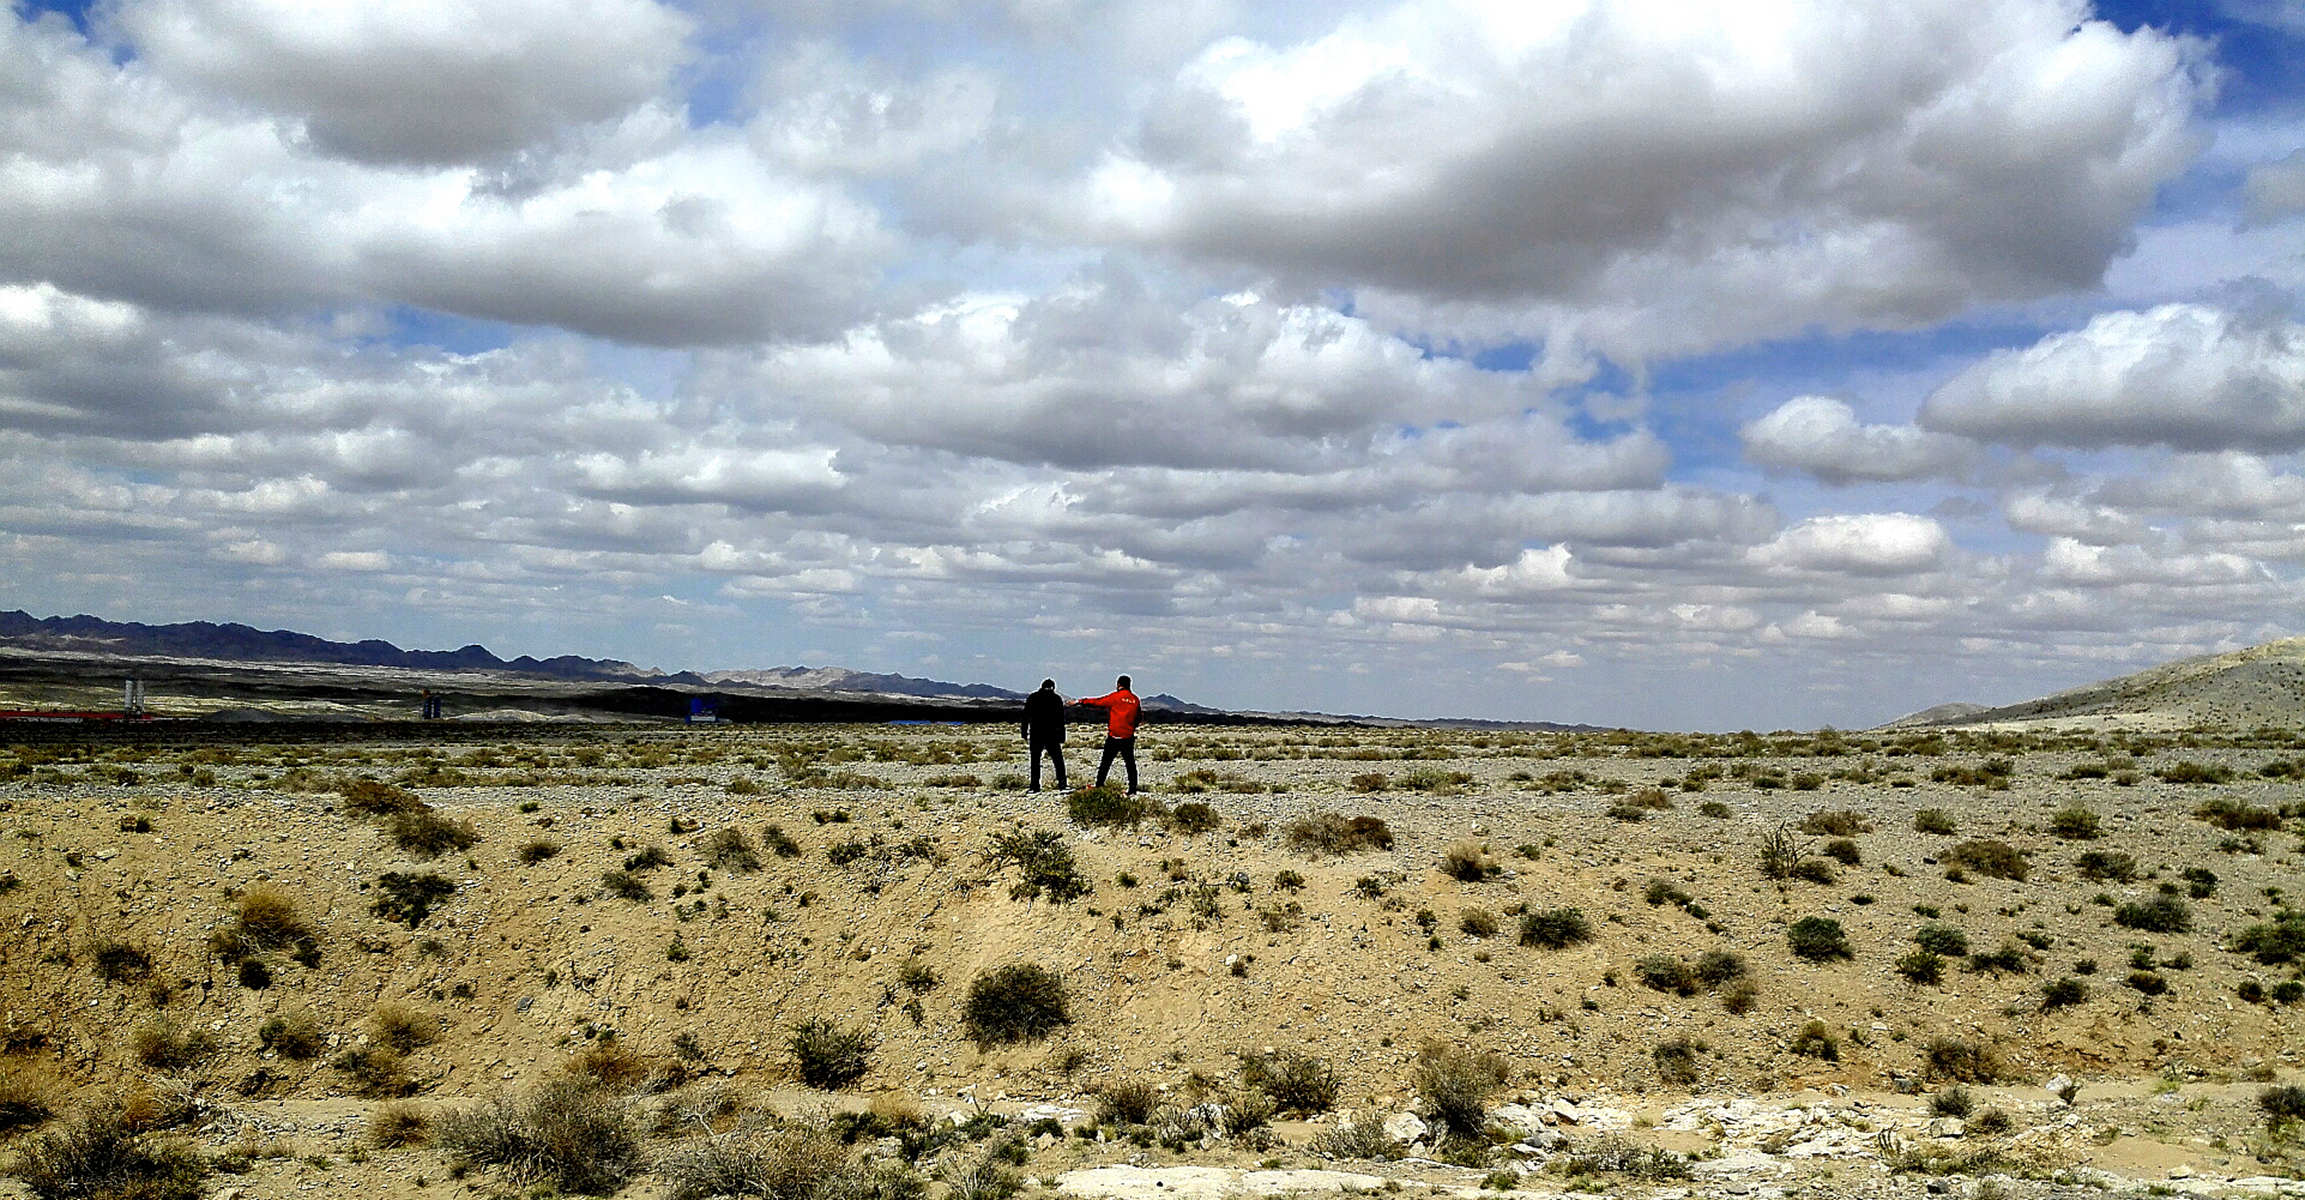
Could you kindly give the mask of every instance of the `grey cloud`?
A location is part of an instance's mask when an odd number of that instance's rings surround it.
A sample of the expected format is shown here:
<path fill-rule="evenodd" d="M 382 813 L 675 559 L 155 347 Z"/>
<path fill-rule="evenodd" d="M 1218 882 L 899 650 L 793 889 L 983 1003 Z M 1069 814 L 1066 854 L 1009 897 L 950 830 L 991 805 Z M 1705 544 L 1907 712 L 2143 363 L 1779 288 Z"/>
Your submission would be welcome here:
<path fill-rule="evenodd" d="M 2022 446 L 2053 445 L 2085 447 L 2162 445 L 2185 450 L 2285 451 L 2305 446 L 2305 325 L 2277 318 L 2253 318 L 2195 304 L 2169 304 L 2146 311 L 2101 313 L 2080 330 L 2052 335 L 2025 349 L 1997 352 L 1947 381 L 1922 405 L 1917 422 L 1927 429 Z"/>
<path fill-rule="evenodd" d="M 484 160 L 553 137 L 567 126 L 613 118 L 658 94 L 687 53 L 688 18 L 648 0 L 472 0 L 424 6 L 348 6 L 214 0 L 136 0 L 111 10 L 111 20 L 154 71 L 173 81 L 205 87 L 300 123 L 314 143 L 327 153 L 378 163 L 436 165 Z"/>
<path fill-rule="evenodd" d="M 1765 466 L 1803 472 L 1830 484 L 1911 480 L 1958 473 L 1970 462 L 1974 448 L 1963 440 L 1910 427 L 1861 424 L 1847 403 L 1818 395 L 1794 398 L 1740 430 L 1747 457 Z"/>
<path fill-rule="evenodd" d="M 2299 150 L 2276 162 L 2260 164 L 2250 168 L 2245 179 L 2243 196 L 2247 217 L 2256 223 L 2271 223 L 2305 212 L 2305 150 Z"/>
<path fill-rule="evenodd" d="M 1133 147 L 1107 161 L 1073 198 L 1100 234 L 1401 296 L 1423 306 L 1665 305 L 1679 295 L 1744 297 L 1728 321 L 1786 332 L 1813 321 L 1897 326 L 1936 318 L 1973 299 L 2030 296 L 2094 284 L 2156 188 L 2192 158 L 2197 49 L 2143 29 L 2126 37 L 2051 0 L 1928 3 L 1829 16 L 1805 10 L 1498 9 L 1487 17 L 1443 0 L 1413 0 L 1367 20 L 1348 18 L 1325 37 L 1276 48 L 1235 39 L 1217 43 L 1181 74 Z M 1771 54 L 1746 56 L 1731 47 L 1766 42 Z"/>
<path fill-rule="evenodd" d="M 202 109 L 137 60 L 116 67 L 59 21 L 25 25 L 9 19 L 0 39 L 0 73 L 60 72 L 65 83 L 0 95 L 0 221 L 18 235 L 0 243 L 0 279 L 52 283 L 69 291 L 171 311 L 272 315 L 330 305 L 405 304 L 520 324 L 554 325 L 613 339 L 677 346 L 831 335 L 863 314 L 895 245 L 875 210 L 835 186 L 773 167 L 750 149 L 739 130 L 686 130 L 678 113 L 639 109 L 617 125 L 522 162 L 523 183 L 509 190 L 490 172 L 393 168 L 329 159 L 294 143 L 273 121 Z"/>
<path fill-rule="evenodd" d="M 1416 347 L 1333 310 L 1240 296 L 1176 306 L 1157 303 L 1134 286 L 1092 277 L 1038 298 L 969 297 L 919 315 L 858 328 L 838 342 L 773 350 L 748 363 L 724 361 L 712 387 L 761 395 L 771 413 L 801 412 L 885 443 L 928 447 L 1015 463 L 1083 470 L 1113 465 L 1309 472 L 1345 466 L 1360 457 L 1388 427 L 1476 419 L 1538 406 L 1543 397 L 1526 375 L 1480 371 L 1461 361 L 1430 358 Z"/>

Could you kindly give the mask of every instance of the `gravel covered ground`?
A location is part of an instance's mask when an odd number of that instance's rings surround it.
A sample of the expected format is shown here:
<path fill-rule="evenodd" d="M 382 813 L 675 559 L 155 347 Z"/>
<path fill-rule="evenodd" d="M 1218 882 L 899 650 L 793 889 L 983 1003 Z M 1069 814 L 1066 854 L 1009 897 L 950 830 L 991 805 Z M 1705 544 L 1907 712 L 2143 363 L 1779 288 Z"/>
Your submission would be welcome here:
<path fill-rule="evenodd" d="M 496 1166 L 463 1173 L 441 1146 L 378 1147 L 372 1127 L 390 1092 L 427 1117 L 529 1092 L 580 1063 L 646 1120 L 645 1166 L 705 1136 L 832 1108 L 895 1114 L 856 1140 L 981 1109 L 1016 1118 L 1022 1185 L 1080 1195 L 1266 1193 L 1409 1186 L 1875 1195 L 2090 1189 L 2298 1193 L 2299 1136 L 2267 1123 L 2259 1096 L 2304 1081 L 2297 962 L 2279 960 L 2281 915 L 2299 887 L 2305 737 L 1915 732 L 1724 737 L 1149 726 L 1142 739 L 1152 800 L 1211 809 L 1117 825 L 1076 823 L 1061 792 L 1026 793 L 1013 729 L 952 727 L 534 728 L 499 744 L 268 745 L 254 724 L 244 745 L 0 748 L 0 991 L 8 1088 L 48 1099 L 49 1129 L 124 1093 L 178 1137 L 243 1160 L 208 1184 L 245 1195 L 455 1193 L 525 1186 Z M 1320 1057 L 1338 1076 L 1332 1108 L 1225 1135 L 1176 1124 L 1241 1108 L 1240 1055 L 1277 1050 Z M 1017 963 L 1060 978 L 1071 1022 L 1016 1045 L 979 1046 L 963 1021 L 971 981 Z M 1446 1144 L 1417 1072 L 1430 1043 L 1494 1056 L 1502 1069 L 1480 1143 Z M 800 1086 L 789 1041 L 808 1020 L 867 1035 L 866 1072 L 837 1095 Z M 996 837 L 1037 832 L 1072 859 L 1034 896 Z M 1381 821 L 1390 845 L 1326 849 L 1292 832 L 1320 814 Z M 1385 1160 L 1334 1157 L 1322 1136 L 1354 1121 L 1390 1121 L 1400 1142 Z M 1152 1087 L 1170 1125 L 1096 1121 L 1102 1095 L 1137 1082 Z M 960 1193 L 990 1126 L 929 1152 L 915 1166 Z M 287 904 L 297 936 L 267 942 L 249 895 Z M 416 805 L 415 849 L 362 805 Z M 626 1192 L 671 1195 L 670 1176 L 650 1168 Z M 1935 981 L 1915 959 L 1917 933 L 1940 948 Z M 1967 1117 L 1946 1098 L 1966 1071 Z M 427 912 L 406 905 L 436 875 Z M 1627 1145 L 1668 1157 L 1609 1160 Z"/>

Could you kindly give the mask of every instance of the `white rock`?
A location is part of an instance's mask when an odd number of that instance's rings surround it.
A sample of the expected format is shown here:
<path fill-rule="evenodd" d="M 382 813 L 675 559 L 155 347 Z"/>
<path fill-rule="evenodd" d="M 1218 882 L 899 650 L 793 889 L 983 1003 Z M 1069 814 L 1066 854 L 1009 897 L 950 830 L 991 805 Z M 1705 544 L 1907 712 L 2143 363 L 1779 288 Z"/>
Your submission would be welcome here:
<path fill-rule="evenodd" d="M 1400 1113 L 1387 1118 L 1382 1127 L 1388 1136 L 1401 1143 L 1412 1143 L 1422 1140 L 1430 1130 L 1427 1123 L 1413 1113 Z"/>

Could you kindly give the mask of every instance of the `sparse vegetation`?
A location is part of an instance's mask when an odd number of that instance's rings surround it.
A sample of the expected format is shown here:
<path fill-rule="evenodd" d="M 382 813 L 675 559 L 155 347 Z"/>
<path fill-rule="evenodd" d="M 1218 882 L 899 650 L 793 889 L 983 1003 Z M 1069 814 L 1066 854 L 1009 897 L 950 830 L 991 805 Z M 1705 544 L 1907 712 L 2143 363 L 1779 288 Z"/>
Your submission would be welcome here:
<path fill-rule="evenodd" d="M 1810 1020 L 1800 1027 L 1788 1043 L 1787 1049 L 1795 1055 L 1827 1061 L 1839 1061 L 1841 1052 L 1839 1040 L 1821 1020 Z"/>
<path fill-rule="evenodd" d="M 1363 851 L 1390 850 L 1394 843 L 1393 834 L 1384 820 L 1368 816 L 1345 817 L 1331 812 L 1318 812 L 1288 824 L 1282 832 L 1289 847 L 1305 853 L 1340 855 Z"/>
<path fill-rule="evenodd" d="M 443 1033 L 443 1022 L 439 1016 L 404 1003 L 388 1001 L 377 1005 L 370 1013 L 367 1023 L 368 1032 L 377 1043 L 403 1055 L 438 1041 Z"/>
<path fill-rule="evenodd" d="M 2023 854 L 2007 843 L 1991 839 L 1974 839 L 1957 844 L 1944 852 L 1939 858 L 1948 868 L 1969 871 L 1992 878 L 2023 882 L 2028 878 L 2029 868 Z"/>
<path fill-rule="evenodd" d="M 750 873 L 761 869 L 761 860 L 751 841 L 739 828 L 725 828 L 717 831 L 705 840 L 700 848 L 704 862 L 713 869 L 739 873 Z"/>
<path fill-rule="evenodd" d="M 385 819 L 384 828 L 386 834 L 400 849 L 420 859 L 431 859 L 452 851 L 461 852 L 477 844 L 479 837 L 475 826 L 468 820 L 445 817 L 428 807 L 421 810 L 396 813 Z"/>
<path fill-rule="evenodd" d="M 1167 814 L 1159 801 L 1145 795 L 1131 795 L 1117 785 L 1108 784 L 1100 787 L 1084 787 L 1069 794 L 1066 801 L 1068 816 L 1073 823 L 1086 827 L 1113 826 L 1133 828 L 1147 819 L 1159 819 Z"/>
<path fill-rule="evenodd" d="M 414 929 L 423 924 L 435 906 L 453 896 L 457 890 L 454 882 L 435 872 L 415 873 L 385 872 L 377 881 L 377 898 L 371 902 L 371 911 L 379 916 Z"/>
<path fill-rule="evenodd" d="M 198 1150 L 145 1129 L 118 1103 L 104 1103 L 78 1116 L 61 1128 L 35 1135 L 22 1147 L 11 1171 L 39 1200 L 198 1200 L 212 1167 Z"/>
<path fill-rule="evenodd" d="M 1241 1085 L 1264 1093 L 1271 1098 L 1279 1112 L 1298 1117 L 1327 1111 L 1334 1105 L 1340 1089 L 1337 1075 L 1325 1060 L 1301 1051 L 1278 1050 L 1270 1053 L 1251 1053 L 1242 1055 L 1239 1072 Z"/>
<path fill-rule="evenodd" d="M 1411 1081 L 1432 1119 L 1445 1128 L 1451 1137 L 1477 1138 L 1485 1127 L 1486 1101 L 1509 1077 L 1509 1064 L 1501 1057 L 1436 1039 L 1422 1045 L 1411 1070 Z"/>
<path fill-rule="evenodd" d="M 1062 979 L 1054 972 L 1038 964 L 1026 963 L 1000 967 L 981 975 L 971 982 L 961 1013 L 965 1032 L 981 1046 L 1003 1045 L 1042 1037 L 1071 1021 L 1067 994 Z"/>
<path fill-rule="evenodd" d="M 2184 900 L 2172 895 L 2160 894 L 2139 901 L 2121 904 L 2114 910 L 2113 921 L 2121 927 L 2156 933 L 2181 933 L 2190 929 L 2192 922 L 2190 909 Z"/>
<path fill-rule="evenodd" d="M 1481 882 L 1503 870 L 1485 844 L 1469 840 L 1460 840 L 1449 845 L 1443 851 L 1441 869 L 1443 874 L 1463 882 Z"/>
<path fill-rule="evenodd" d="M 1787 929 L 1787 945 L 1796 956 L 1817 962 L 1854 957 L 1840 923 L 1836 919 L 1809 915 L 1794 922 Z"/>
<path fill-rule="evenodd" d="M 547 1183 L 560 1191 L 599 1196 L 613 1193 L 638 1174 L 644 1164 L 639 1131 L 616 1098 L 585 1080 L 550 1080 L 525 1096 L 491 1098 L 473 1109 L 448 1112 L 435 1122 L 435 1142 L 463 1164 L 499 1166 L 514 1181 Z"/>
<path fill-rule="evenodd" d="M 1095 885 L 1080 871 L 1074 855 L 1061 834 L 1051 831 L 1027 831 L 1019 829 L 995 834 L 986 856 L 996 867 L 1013 865 L 1018 869 L 1019 880 L 1011 889 L 1012 899 L 1029 900 L 1045 894 L 1054 902 L 1063 903 L 1091 894 Z"/>
<path fill-rule="evenodd" d="M 1949 1080 L 1958 1083 L 1990 1084 L 1999 1080 L 2005 1069 L 1997 1052 L 1981 1042 L 1950 1036 L 1939 1036 L 1927 1040 L 1922 1047 L 1924 1070 L 1930 1078 Z"/>
<path fill-rule="evenodd" d="M 1694 1086 L 1700 1080 L 1699 1056 L 1709 1048 L 1703 1041 L 1683 1035 L 1664 1040 L 1651 1049 L 1651 1059 L 1661 1081 L 1669 1086 L 1680 1087 Z"/>
<path fill-rule="evenodd" d="M 1546 949 L 1561 949 L 1591 940 L 1593 933 L 1591 924 L 1579 908 L 1563 908 L 1532 910 L 1522 916 L 1518 938 L 1522 945 Z"/>
<path fill-rule="evenodd" d="M 844 1090 L 862 1079 L 869 1069 L 872 1038 L 867 1030 L 843 1028 L 823 1019 L 811 1019 L 796 1027 L 786 1042 L 799 1078 L 810 1087 L 826 1090 Z"/>
<path fill-rule="evenodd" d="M 223 1047 L 208 1029 L 161 1015 L 138 1028 L 130 1035 L 130 1049 L 135 1060 L 145 1066 L 164 1071 L 181 1070 L 198 1065 L 212 1057 Z"/>

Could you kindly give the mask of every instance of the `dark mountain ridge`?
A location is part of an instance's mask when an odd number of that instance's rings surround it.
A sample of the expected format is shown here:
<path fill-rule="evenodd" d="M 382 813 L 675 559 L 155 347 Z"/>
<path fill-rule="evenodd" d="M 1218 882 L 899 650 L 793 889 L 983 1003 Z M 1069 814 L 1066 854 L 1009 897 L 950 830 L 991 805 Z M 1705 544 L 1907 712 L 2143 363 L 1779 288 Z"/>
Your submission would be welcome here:
<path fill-rule="evenodd" d="M 670 675 L 617 660 L 595 660 L 566 654 L 542 660 L 526 655 L 505 661 L 476 643 L 450 651 L 404 650 L 378 638 L 346 643 L 286 630 L 263 631 L 243 624 L 200 621 L 159 625 L 110 621 L 87 615 L 41 618 L 20 610 L 0 613 L 0 643 L 32 650 L 55 650 L 256 662 L 307 663 L 442 670 L 499 670 L 570 680 L 605 681 L 704 682 L 691 674 Z"/>

